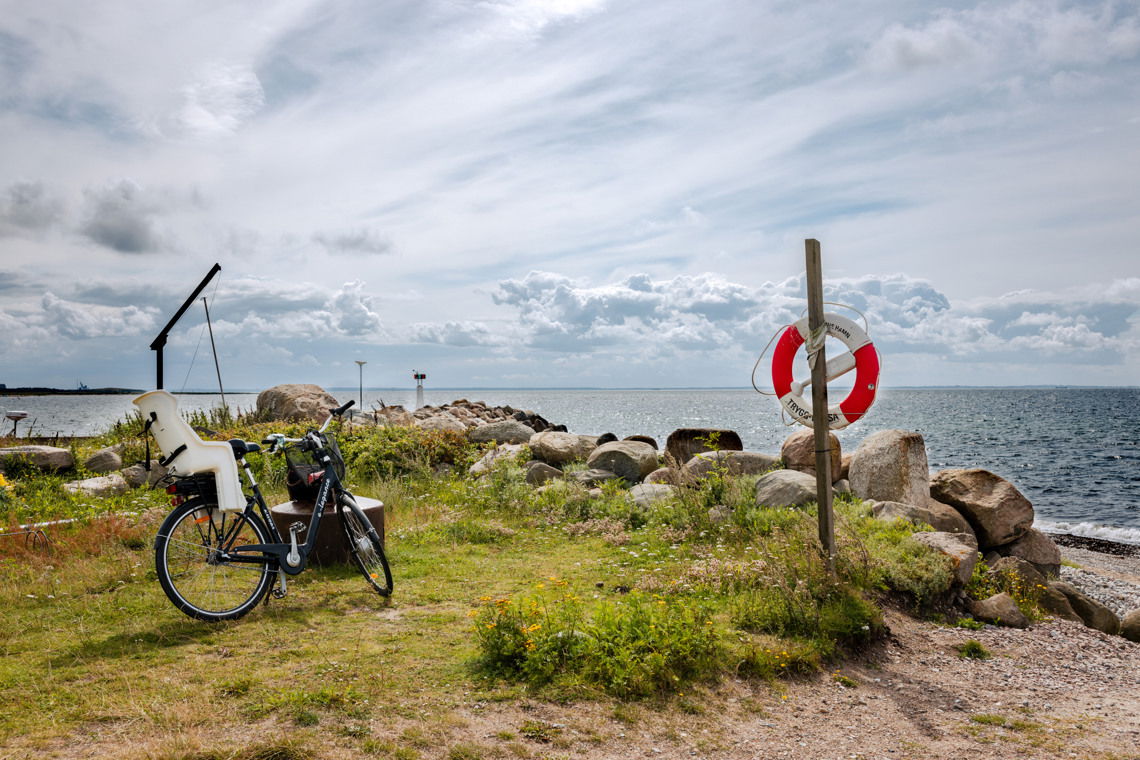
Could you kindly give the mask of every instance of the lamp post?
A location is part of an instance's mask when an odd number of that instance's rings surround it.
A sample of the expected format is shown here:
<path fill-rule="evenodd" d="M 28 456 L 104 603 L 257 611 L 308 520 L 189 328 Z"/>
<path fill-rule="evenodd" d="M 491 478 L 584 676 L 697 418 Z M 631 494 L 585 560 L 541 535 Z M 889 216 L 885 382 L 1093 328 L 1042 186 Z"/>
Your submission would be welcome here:
<path fill-rule="evenodd" d="M 358 364 L 360 381 L 359 379 L 359 405 L 361 410 L 363 410 L 363 383 L 362 379 L 363 367 L 367 362 L 362 360 L 355 360 L 355 363 Z"/>

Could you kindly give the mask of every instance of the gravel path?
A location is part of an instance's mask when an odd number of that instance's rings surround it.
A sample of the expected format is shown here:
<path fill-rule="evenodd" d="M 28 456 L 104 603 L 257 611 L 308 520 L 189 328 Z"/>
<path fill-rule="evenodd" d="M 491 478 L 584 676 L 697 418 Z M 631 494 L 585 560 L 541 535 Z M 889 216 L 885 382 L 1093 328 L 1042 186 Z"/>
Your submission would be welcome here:
<path fill-rule="evenodd" d="M 1140 608 L 1140 556 L 1118 556 L 1076 547 L 1062 547 L 1062 554 L 1065 559 L 1081 567 L 1077 568 L 1062 566 L 1061 577 L 1111 609 L 1119 616 Z"/>

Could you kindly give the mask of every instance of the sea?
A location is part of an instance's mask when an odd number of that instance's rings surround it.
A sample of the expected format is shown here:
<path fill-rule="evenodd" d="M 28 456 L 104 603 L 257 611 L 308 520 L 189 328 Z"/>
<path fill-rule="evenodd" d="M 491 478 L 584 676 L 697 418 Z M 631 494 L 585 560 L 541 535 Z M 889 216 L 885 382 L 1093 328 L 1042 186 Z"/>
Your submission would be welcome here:
<path fill-rule="evenodd" d="M 863 437 L 878 430 L 898 428 L 920 432 L 925 438 L 930 469 L 982 467 L 1009 479 L 1033 502 L 1037 526 L 1043 530 L 1140 545 L 1140 388 L 923 388 L 919 389 L 883 389 L 867 416 L 837 434 L 845 451 L 853 451 Z M 777 401 L 748 389 L 623 389 L 619 390 L 431 389 L 425 391 L 425 404 L 440 405 L 460 398 L 532 411 L 579 434 L 650 435 L 663 444 L 670 432 L 681 427 L 730 428 L 739 434 L 746 449 L 774 453 L 794 429 L 786 424 Z M 84 436 L 97 434 L 134 411 L 129 395 L 0 396 L 0 412 L 19 410 L 29 413 L 16 427 L 20 436 Z M 362 396 L 364 410 L 382 403 L 414 407 L 415 389 L 331 389 L 341 403 Z M 209 409 L 222 403 L 218 394 L 178 394 L 182 410 Z M 226 393 L 229 407 L 247 411 L 256 407 L 255 393 Z"/>

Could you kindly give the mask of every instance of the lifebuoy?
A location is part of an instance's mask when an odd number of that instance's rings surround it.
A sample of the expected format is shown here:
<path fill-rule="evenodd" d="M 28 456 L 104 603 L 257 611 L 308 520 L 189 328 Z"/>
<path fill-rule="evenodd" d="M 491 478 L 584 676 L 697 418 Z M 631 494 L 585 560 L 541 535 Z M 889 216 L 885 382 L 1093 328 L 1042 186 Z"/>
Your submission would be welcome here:
<path fill-rule="evenodd" d="M 850 392 L 842 402 L 830 405 L 828 411 L 829 429 L 843 429 L 864 415 L 875 400 L 880 366 L 878 354 L 867 333 L 853 321 L 837 314 L 825 313 L 824 320 L 828 335 L 843 342 L 850 352 L 827 361 L 827 379 L 832 380 L 853 369 L 857 370 L 855 381 Z M 798 350 L 807 340 L 809 335 L 808 321 L 806 317 L 787 328 L 780 337 L 775 349 L 772 362 L 772 381 L 775 392 L 785 410 L 798 422 L 807 426 L 813 425 L 811 401 L 802 395 L 806 382 L 796 382 L 793 375 L 793 361 Z"/>

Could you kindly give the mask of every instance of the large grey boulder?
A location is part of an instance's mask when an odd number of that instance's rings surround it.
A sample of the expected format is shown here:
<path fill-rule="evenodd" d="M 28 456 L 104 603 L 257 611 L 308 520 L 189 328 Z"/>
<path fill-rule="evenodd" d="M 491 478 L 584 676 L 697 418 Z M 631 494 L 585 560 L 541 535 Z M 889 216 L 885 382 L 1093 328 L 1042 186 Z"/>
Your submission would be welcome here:
<path fill-rule="evenodd" d="M 665 484 L 651 484 L 641 483 L 630 489 L 629 494 L 635 504 L 642 508 L 648 508 L 654 505 L 671 499 L 677 491 L 676 487 Z"/>
<path fill-rule="evenodd" d="M 37 469 L 47 472 L 73 469 L 75 464 L 74 457 L 69 449 L 38 445 L 25 445 L 5 448 L 0 448 L 0 471 L 3 471 L 4 460 L 10 458 L 18 458 L 26 461 Z"/>
<path fill-rule="evenodd" d="M 888 521 L 895 519 L 902 519 L 912 523 L 931 525 L 936 531 L 974 535 L 968 522 L 955 510 L 951 507 L 928 498 L 922 506 L 890 501 L 870 501 L 873 515 L 878 519 Z"/>
<path fill-rule="evenodd" d="M 776 467 L 779 460 L 775 456 L 758 452 L 740 451 L 711 451 L 697 454 L 683 465 L 681 472 L 683 477 L 688 480 L 704 478 L 717 467 L 722 468 L 729 474 L 737 476 L 763 474 Z"/>
<path fill-rule="evenodd" d="M 1120 629 L 1120 620 L 1113 611 L 1104 605 L 1088 596 L 1067 582 L 1061 581 L 1054 581 L 1049 583 L 1049 588 L 1061 592 L 1068 600 L 1072 608 L 1086 626 L 1113 635 L 1117 634 Z"/>
<path fill-rule="evenodd" d="M 95 452 L 84 461 L 84 468 L 90 472 L 99 473 L 107 473 L 120 470 L 123 466 L 122 459 L 120 453 L 122 449 L 121 444 L 109 447 L 103 448 Z"/>
<path fill-rule="evenodd" d="M 662 467 L 648 474 L 642 482 L 651 484 L 658 483 L 672 485 L 677 485 L 681 483 L 681 476 L 678 470 L 668 467 Z"/>
<path fill-rule="evenodd" d="M 1027 590 L 1038 592 L 1047 588 L 1048 579 L 1030 563 L 1018 557 L 1010 556 L 1004 556 L 989 564 L 989 573 L 996 576 L 1010 575 L 1018 579 Z"/>
<path fill-rule="evenodd" d="M 130 486 L 122 474 L 116 472 L 109 475 L 66 483 L 62 486 L 64 490 L 74 494 L 82 494 L 95 497 L 104 497 L 124 493 L 129 490 Z"/>
<path fill-rule="evenodd" d="M 387 426 L 410 427 L 414 425 L 416 418 L 401 405 L 393 405 L 391 406 L 382 406 L 373 410 L 372 415 L 378 425 Z"/>
<path fill-rule="evenodd" d="M 1055 617 L 1080 623 L 1084 623 L 1081 617 L 1076 613 L 1065 594 L 1059 590 L 1051 587 L 1046 582 L 1046 587 L 1039 590 L 1038 603 L 1040 607 Z"/>
<path fill-rule="evenodd" d="M 258 396 L 256 408 L 259 415 L 275 421 L 310 421 L 323 422 L 328 416 L 329 410 L 341 406 L 337 399 L 319 386 L 312 384 L 281 384 L 262 391 Z"/>
<path fill-rule="evenodd" d="M 808 473 L 814 475 L 816 470 L 815 447 L 814 431 L 810 429 L 801 429 L 786 438 L 781 448 L 780 456 L 785 468 Z M 842 454 L 840 442 L 835 434 L 829 432 L 830 446 L 830 471 L 832 482 L 842 479 Z"/>
<path fill-rule="evenodd" d="M 1120 635 L 1129 640 L 1135 642 L 1140 643 L 1140 609 L 1136 609 L 1128 613 L 1122 618 L 1120 626 Z"/>
<path fill-rule="evenodd" d="M 817 501 L 816 476 L 792 470 L 775 470 L 761 477 L 756 484 L 756 505 L 763 507 L 799 507 Z"/>
<path fill-rule="evenodd" d="M 998 625 L 1019 628 L 1025 628 L 1029 627 L 1029 621 L 1009 595 L 1003 592 L 994 595 L 984 600 L 973 602 L 970 606 L 971 615 L 980 620 Z"/>
<path fill-rule="evenodd" d="M 613 472 L 605 469 L 592 468 L 585 470 L 567 473 L 566 479 L 584 485 L 589 488 L 594 487 L 611 480 L 616 480 L 619 476 Z"/>
<path fill-rule="evenodd" d="M 467 431 L 467 439 L 475 443 L 495 441 L 499 443 L 520 444 L 527 444 L 535 433 L 534 429 L 519 421 L 511 419 L 479 425 Z"/>
<path fill-rule="evenodd" d="M 848 476 L 853 494 L 864 500 L 891 501 L 907 504 L 925 505 L 930 495 L 928 462 L 923 438 L 919 433 L 902 430 L 885 430 L 871 434 L 861 442 L 852 455 Z"/>
<path fill-rule="evenodd" d="M 638 483 L 646 476 L 658 468 L 658 459 L 656 450 L 646 443 L 634 441 L 614 441 L 600 446 L 591 453 L 587 460 L 588 467 L 607 470 L 614 473 L 631 484 Z"/>
<path fill-rule="evenodd" d="M 556 466 L 578 461 L 584 461 L 597 446 L 595 437 L 572 434 L 567 432 L 544 431 L 533 435 L 529 440 L 528 444 L 534 457 L 539 460 Z"/>
<path fill-rule="evenodd" d="M 505 463 L 519 454 L 523 448 L 523 444 L 502 444 L 484 453 L 482 458 L 469 468 L 469 475 L 480 476 Z"/>
<path fill-rule="evenodd" d="M 984 469 L 947 469 L 936 473 L 930 481 L 930 493 L 936 500 L 951 505 L 965 516 L 972 526 L 983 550 L 1011 543 L 1026 534 L 1032 526 L 1034 514 L 1031 504 L 1010 482 Z"/>
<path fill-rule="evenodd" d="M 437 414 L 420 419 L 416 419 L 415 426 L 421 429 L 432 431 L 443 431 L 464 433 L 468 427 L 461 421 L 447 412 L 442 412 Z"/>
<path fill-rule="evenodd" d="M 972 535 L 959 533 L 937 532 L 920 532 L 912 535 L 914 541 L 937 551 L 950 558 L 954 569 L 954 577 L 958 584 L 963 585 L 968 584 L 978 560 L 978 548 Z"/>
<path fill-rule="evenodd" d="M 158 460 L 151 460 L 151 466 L 149 472 L 141 463 L 122 469 L 121 474 L 131 488 L 136 488 L 154 485 L 166 476 L 167 470 L 159 464 Z"/>
<path fill-rule="evenodd" d="M 540 486 L 552 480 L 564 478 L 565 474 L 559 469 L 540 461 L 532 461 L 527 463 L 525 471 L 525 480 L 529 485 Z"/>
<path fill-rule="evenodd" d="M 1031 527 L 1025 534 L 1016 540 L 1006 545 L 997 547 L 998 553 L 1007 556 L 1020 558 L 1030 563 L 1046 576 L 1055 578 L 1059 575 L 1061 559 L 1061 553 L 1058 547 L 1048 535 Z"/>
<path fill-rule="evenodd" d="M 743 444 L 738 434 L 733 430 L 708 428 L 681 428 L 675 430 L 668 436 L 666 444 L 666 455 L 678 466 L 687 462 L 698 453 L 716 450 L 743 450 Z"/>

